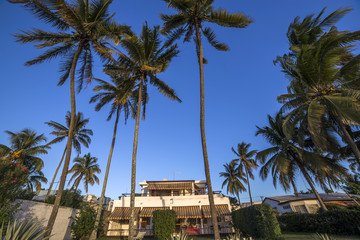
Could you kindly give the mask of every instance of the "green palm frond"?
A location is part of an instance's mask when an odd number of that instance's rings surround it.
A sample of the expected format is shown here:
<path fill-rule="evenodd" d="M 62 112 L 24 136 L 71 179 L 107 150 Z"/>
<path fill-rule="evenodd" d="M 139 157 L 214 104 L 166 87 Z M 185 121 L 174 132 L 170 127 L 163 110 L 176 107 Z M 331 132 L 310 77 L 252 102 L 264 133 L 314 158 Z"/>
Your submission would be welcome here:
<path fill-rule="evenodd" d="M 214 23 L 215 23 L 221 26 L 228 27 L 245 28 L 253 22 L 255 21 L 242 13 L 229 13 L 224 9 L 219 9 L 217 10 L 213 10 L 208 17 L 208 21 Z"/>

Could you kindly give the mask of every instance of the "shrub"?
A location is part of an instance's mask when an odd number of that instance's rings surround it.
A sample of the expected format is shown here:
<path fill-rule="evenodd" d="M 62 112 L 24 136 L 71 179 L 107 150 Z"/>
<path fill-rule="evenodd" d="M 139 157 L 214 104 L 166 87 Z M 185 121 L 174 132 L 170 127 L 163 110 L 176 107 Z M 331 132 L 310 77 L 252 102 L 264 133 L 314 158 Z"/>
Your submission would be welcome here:
<path fill-rule="evenodd" d="M 360 234 L 360 216 L 359 211 L 353 210 L 331 210 L 324 212 L 322 212 L 315 214 L 286 213 L 278 217 L 278 218 L 282 231 L 289 232 L 315 232 L 333 234 L 339 234 L 356 235 Z"/>
<path fill-rule="evenodd" d="M 270 205 L 268 204 L 263 204 L 259 205 L 255 205 L 250 207 L 240 209 L 236 211 L 232 212 L 232 216 L 234 227 L 241 232 L 254 238 L 259 239 L 266 239 L 268 240 L 281 239 L 281 231 L 276 217 Z"/>
<path fill-rule="evenodd" d="M 0 229 L 0 239 L 7 240 L 24 240 L 22 239 L 31 240 L 45 240 L 50 238 L 48 237 L 44 237 L 45 231 L 46 233 L 45 229 L 42 229 L 40 224 L 36 222 L 31 221 L 23 222 L 19 222 L 16 220 L 12 223 L 10 224 L 5 228 L 3 224 Z"/>
<path fill-rule="evenodd" d="M 28 169 L 24 165 L 13 160 L 9 160 L 5 158 L 0 158 L 0 223 L 4 223 L 6 226 L 11 219 L 13 215 L 17 210 L 20 204 L 13 204 L 14 200 L 25 194 L 26 190 L 22 188 L 29 174 Z"/>
<path fill-rule="evenodd" d="M 81 193 L 79 189 L 75 192 L 74 192 L 67 189 L 65 191 L 64 189 L 60 202 L 60 206 L 71 207 L 71 208 L 80 209 L 82 202 L 83 204 L 83 199 L 81 195 L 79 194 Z M 47 200 L 46 199 L 46 203 L 53 204 L 54 204 L 56 197 L 54 194 L 53 196 L 49 196 Z"/>
<path fill-rule="evenodd" d="M 163 240 L 170 239 L 172 234 L 173 233 L 175 229 L 176 219 L 176 215 L 175 211 L 171 210 L 157 210 L 153 212 L 153 219 L 154 235 L 155 239 L 159 240 Z"/>
<path fill-rule="evenodd" d="M 82 239 L 86 237 L 90 236 L 95 227 L 96 217 L 96 212 L 92 207 L 87 204 L 82 204 L 82 208 L 81 208 L 79 213 L 74 220 L 74 221 L 71 226 L 71 231 L 74 238 L 75 239 Z"/>

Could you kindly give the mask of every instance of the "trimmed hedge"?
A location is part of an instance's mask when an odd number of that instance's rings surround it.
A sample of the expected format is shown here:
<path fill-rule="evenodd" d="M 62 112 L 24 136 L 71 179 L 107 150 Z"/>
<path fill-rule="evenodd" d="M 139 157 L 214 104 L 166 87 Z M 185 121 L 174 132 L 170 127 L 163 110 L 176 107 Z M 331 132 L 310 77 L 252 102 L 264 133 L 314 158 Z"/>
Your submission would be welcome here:
<path fill-rule="evenodd" d="M 154 235 L 155 239 L 159 240 L 163 240 L 170 239 L 173 232 L 174 232 L 176 224 L 176 215 L 175 211 L 171 210 L 157 210 L 153 212 L 153 219 Z"/>
<path fill-rule="evenodd" d="M 270 205 L 268 204 L 262 204 L 260 205 L 256 205 L 249 207 L 240 209 L 232 212 L 232 216 L 234 227 L 241 232 L 254 238 L 259 239 L 265 239 L 270 240 L 281 239 L 281 231 L 276 217 Z"/>
<path fill-rule="evenodd" d="M 287 213 L 277 217 L 280 224 L 281 229 L 285 232 L 315 232 L 333 234 L 360 235 L 360 212 L 352 210 L 330 210 L 325 212 L 320 212 L 316 214 Z"/>

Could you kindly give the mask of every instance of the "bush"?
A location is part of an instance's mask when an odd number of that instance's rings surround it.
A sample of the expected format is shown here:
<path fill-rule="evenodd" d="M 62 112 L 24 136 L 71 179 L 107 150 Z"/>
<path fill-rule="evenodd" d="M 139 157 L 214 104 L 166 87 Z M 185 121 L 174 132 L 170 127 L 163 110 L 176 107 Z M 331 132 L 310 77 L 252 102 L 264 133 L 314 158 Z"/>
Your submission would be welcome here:
<path fill-rule="evenodd" d="M 74 192 L 67 189 L 63 191 L 62 196 L 60 202 L 60 206 L 71 207 L 71 208 L 80 209 L 82 202 L 83 204 L 83 199 L 81 195 L 79 194 L 81 193 L 79 189 L 75 192 Z M 56 197 L 54 194 L 53 196 L 49 196 L 47 200 L 46 199 L 46 203 L 53 204 L 54 204 Z"/>
<path fill-rule="evenodd" d="M 255 205 L 250 207 L 240 209 L 236 211 L 232 212 L 232 216 L 234 227 L 239 231 L 247 235 L 257 239 L 266 239 L 268 240 L 281 239 L 281 231 L 276 217 L 270 205 L 268 204 L 263 204 L 259 205 Z"/>
<path fill-rule="evenodd" d="M 315 214 L 286 213 L 278 217 L 278 218 L 282 231 L 289 232 L 315 232 L 333 234 L 360 235 L 360 216 L 359 211 L 353 210 L 330 210 L 325 212 L 322 212 Z"/>
<path fill-rule="evenodd" d="M 92 207 L 87 204 L 82 204 L 82 207 L 79 213 L 74 220 L 74 221 L 71 226 L 71 231 L 74 238 L 75 239 L 82 239 L 85 237 L 89 237 L 94 229 L 95 229 L 96 216 L 96 212 Z"/>
<path fill-rule="evenodd" d="M 13 204 L 15 199 L 19 198 L 27 192 L 23 187 L 29 173 L 28 169 L 22 164 L 16 161 L 3 158 L 0 158 L 0 224 L 3 223 L 6 225 L 11 219 L 13 215 L 17 210 L 20 204 Z"/>
<path fill-rule="evenodd" d="M 163 240 L 170 239 L 172 234 L 173 233 L 175 229 L 176 219 L 176 215 L 175 211 L 171 210 L 157 210 L 153 212 L 153 219 L 154 235 L 155 239 L 159 240 Z"/>

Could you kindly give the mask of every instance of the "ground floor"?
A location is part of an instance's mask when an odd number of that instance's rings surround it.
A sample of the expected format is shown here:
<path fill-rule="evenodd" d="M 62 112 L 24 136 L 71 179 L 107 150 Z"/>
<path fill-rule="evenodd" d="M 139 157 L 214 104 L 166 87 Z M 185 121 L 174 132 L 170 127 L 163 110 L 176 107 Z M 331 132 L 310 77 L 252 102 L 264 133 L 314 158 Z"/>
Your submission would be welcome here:
<path fill-rule="evenodd" d="M 176 226 L 173 232 L 178 233 L 182 232 L 188 235 L 200 235 L 213 234 L 213 225 L 211 219 L 209 206 L 188 206 L 184 207 L 172 207 L 177 216 L 176 221 Z M 123 207 L 119 208 L 116 208 L 109 217 L 109 227 L 107 232 L 107 236 L 128 236 L 129 232 L 129 228 L 130 208 Z M 135 225 L 136 232 L 146 232 L 145 236 L 153 236 L 153 226 L 152 215 L 153 211 L 158 210 L 171 209 L 169 208 L 154 208 L 146 207 L 144 208 L 135 208 L 135 214 L 136 218 Z M 218 225 L 221 234 L 226 234 L 233 233 L 233 229 L 230 223 L 231 221 L 231 214 L 227 205 L 218 205 L 216 206 Z"/>

